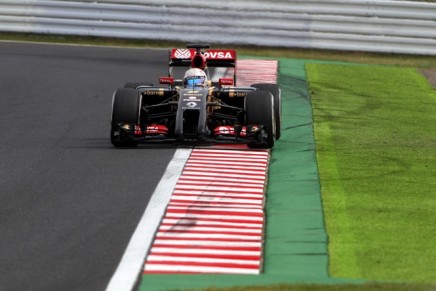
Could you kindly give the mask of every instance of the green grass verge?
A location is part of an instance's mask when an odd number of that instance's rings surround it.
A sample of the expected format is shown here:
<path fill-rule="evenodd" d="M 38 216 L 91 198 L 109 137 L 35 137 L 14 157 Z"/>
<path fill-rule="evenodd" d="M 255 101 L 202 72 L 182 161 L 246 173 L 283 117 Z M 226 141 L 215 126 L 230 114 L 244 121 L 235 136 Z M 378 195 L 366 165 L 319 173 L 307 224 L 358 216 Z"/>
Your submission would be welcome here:
<path fill-rule="evenodd" d="M 319 64 L 308 64 L 307 70 L 313 107 L 315 136 L 324 210 L 329 241 L 330 271 L 333 276 L 345 278 L 364 278 L 369 280 L 436 283 L 436 214 L 436 93 L 427 82 L 415 69 L 381 66 L 362 66 Z"/>
<path fill-rule="evenodd" d="M 239 287 L 228 289 L 224 289 L 208 288 L 203 291 L 265 291 L 332 291 L 384 291 L 388 290 L 393 291 L 433 291 L 435 286 L 415 284 L 411 285 L 399 284 L 387 284 L 367 283 L 358 285 L 354 284 L 328 285 L 306 284 L 284 285 L 286 284 L 277 285 L 273 285 L 266 287 Z"/>

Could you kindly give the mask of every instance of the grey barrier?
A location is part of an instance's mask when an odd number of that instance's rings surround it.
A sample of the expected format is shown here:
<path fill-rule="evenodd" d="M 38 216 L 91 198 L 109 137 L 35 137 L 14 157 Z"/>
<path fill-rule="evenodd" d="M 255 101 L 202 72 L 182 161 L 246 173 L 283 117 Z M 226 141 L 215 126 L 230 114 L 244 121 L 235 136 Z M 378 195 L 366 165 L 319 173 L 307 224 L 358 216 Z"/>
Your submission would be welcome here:
<path fill-rule="evenodd" d="M 219 1 L 169 0 L 104 0 L 98 1 L 78 0 L 74 1 L 42 0 L 0 0 L 0 31 L 52 34 L 97 36 L 157 40 L 170 40 L 186 42 L 205 42 L 219 44 L 274 46 L 296 48 L 346 50 L 358 51 L 436 55 L 436 3 L 385 0 L 375 1 L 351 0 L 283 0 L 263 1 L 223 0 Z"/>

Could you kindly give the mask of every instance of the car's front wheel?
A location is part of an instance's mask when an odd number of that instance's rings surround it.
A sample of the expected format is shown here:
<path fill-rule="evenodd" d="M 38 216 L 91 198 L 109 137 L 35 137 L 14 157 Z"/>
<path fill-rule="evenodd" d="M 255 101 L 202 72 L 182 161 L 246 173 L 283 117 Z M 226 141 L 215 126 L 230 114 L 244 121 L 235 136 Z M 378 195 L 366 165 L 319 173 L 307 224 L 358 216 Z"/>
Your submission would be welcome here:
<path fill-rule="evenodd" d="M 273 96 L 270 92 L 262 91 L 255 91 L 248 94 L 245 99 L 245 117 L 247 126 L 258 127 L 255 134 L 256 137 L 254 141 L 248 143 L 248 147 L 265 148 L 271 148 L 274 146 L 275 138 L 274 101 Z"/>
<path fill-rule="evenodd" d="M 254 87 L 261 91 L 267 91 L 271 93 L 273 95 L 274 99 L 274 109 L 276 128 L 276 134 L 275 139 L 278 141 L 281 135 L 281 120 L 282 106 L 281 95 L 281 91 L 278 85 L 276 84 L 262 83 L 258 83 L 260 84 L 254 84 L 250 87 Z"/>
<path fill-rule="evenodd" d="M 114 94 L 113 99 L 111 123 L 111 130 L 110 135 L 111 143 L 116 147 L 129 147 L 136 146 L 137 143 L 132 134 L 136 125 L 140 123 L 140 116 L 142 99 L 141 95 L 137 90 L 129 88 L 120 88 Z"/>

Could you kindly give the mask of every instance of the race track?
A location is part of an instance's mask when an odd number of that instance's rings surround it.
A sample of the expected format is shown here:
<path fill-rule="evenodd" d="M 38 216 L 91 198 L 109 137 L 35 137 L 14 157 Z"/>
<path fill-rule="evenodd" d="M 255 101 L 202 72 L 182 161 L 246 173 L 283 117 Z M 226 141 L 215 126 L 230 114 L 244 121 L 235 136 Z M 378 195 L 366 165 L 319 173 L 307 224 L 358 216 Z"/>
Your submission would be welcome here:
<path fill-rule="evenodd" d="M 128 81 L 150 81 L 156 83 L 159 75 L 166 75 L 167 50 L 111 48 L 2 42 L 0 46 L 0 117 L 1 133 L 0 160 L 0 290 L 104 290 L 114 271 L 158 181 L 175 151 L 173 146 L 156 147 L 142 146 L 136 149 L 114 149 L 109 142 L 110 116 L 112 96 L 113 91 Z"/>

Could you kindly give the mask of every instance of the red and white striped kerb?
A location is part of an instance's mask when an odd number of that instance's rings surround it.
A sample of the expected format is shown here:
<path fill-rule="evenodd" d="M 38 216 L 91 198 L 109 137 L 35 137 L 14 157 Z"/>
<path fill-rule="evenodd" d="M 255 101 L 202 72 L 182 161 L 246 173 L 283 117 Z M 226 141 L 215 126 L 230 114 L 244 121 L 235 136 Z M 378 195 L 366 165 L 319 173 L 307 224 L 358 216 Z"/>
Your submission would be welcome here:
<path fill-rule="evenodd" d="M 144 273 L 220 273 L 259 274 L 261 270 L 264 218 L 264 198 L 269 157 L 269 151 L 265 150 L 254 151 L 242 150 L 194 149 L 191 154 L 177 183 L 163 219 L 144 265 Z"/>
<path fill-rule="evenodd" d="M 237 60 L 237 72 L 236 70 L 237 77 L 237 86 L 249 86 L 256 83 L 277 83 L 278 67 L 278 62 L 275 60 Z"/>

